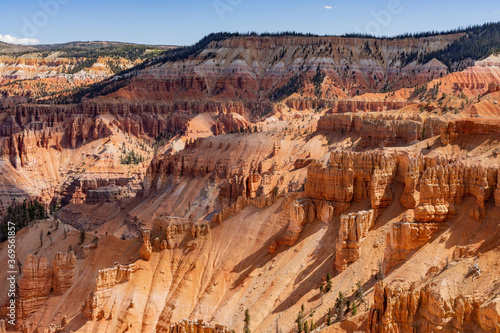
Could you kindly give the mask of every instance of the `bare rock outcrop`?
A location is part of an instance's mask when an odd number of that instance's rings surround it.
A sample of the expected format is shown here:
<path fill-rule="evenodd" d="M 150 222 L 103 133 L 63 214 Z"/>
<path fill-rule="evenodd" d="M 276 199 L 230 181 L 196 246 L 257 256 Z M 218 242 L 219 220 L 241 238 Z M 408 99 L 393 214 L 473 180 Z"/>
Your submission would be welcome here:
<path fill-rule="evenodd" d="M 413 288 L 407 284 L 398 282 L 388 285 L 383 282 L 375 284 L 374 295 L 374 303 L 368 314 L 368 332 L 373 333 L 400 332 L 416 332 L 453 331 L 498 332 L 500 328 L 498 320 L 499 316 L 499 302 L 498 298 L 486 303 L 480 297 L 468 296 L 448 297 L 442 294 L 431 285 L 427 285 L 419 289 Z"/>
<path fill-rule="evenodd" d="M 442 129 L 446 127 L 446 122 L 436 120 L 436 118 L 430 118 L 424 119 L 419 116 L 397 115 L 399 116 L 374 113 L 334 113 L 322 116 L 318 122 L 318 130 L 329 131 L 339 131 L 344 134 L 355 133 L 361 136 L 360 146 L 366 148 L 370 147 L 389 146 L 396 146 L 400 140 L 402 144 L 407 144 L 441 134 Z"/>
<path fill-rule="evenodd" d="M 449 160 L 440 156 L 430 157 L 419 155 L 416 156 L 411 154 L 398 154 L 398 174 L 402 177 L 398 179 L 404 183 L 404 189 L 400 199 L 401 204 L 406 208 L 413 209 L 420 203 L 420 183 L 422 178 L 422 174 L 427 170 L 438 166 L 444 166 L 456 162 L 453 160 Z"/>
<path fill-rule="evenodd" d="M 384 261 L 385 273 L 387 273 L 390 269 L 406 259 L 410 254 L 428 242 L 439 228 L 439 223 L 425 223 L 403 222 L 399 222 L 391 225 L 389 233 L 387 234 L 386 247 L 384 255 Z"/>
<path fill-rule="evenodd" d="M 310 223 L 314 220 L 315 216 L 315 208 L 313 202 L 309 199 L 303 199 L 294 202 L 291 206 L 290 221 L 286 231 L 283 237 L 283 244 L 290 246 L 294 245 L 297 241 L 302 231 L 303 227 L 306 223 Z"/>
<path fill-rule="evenodd" d="M 281 196 L 278 192 L 281 179 L 277 173 L 271 172 L 263 174 L 259 173 L 258 169 L 247 174 L 242 172 L 228 179 L 223 183 L 219 192 L 218 201 L 220 208 L 220 212 L 214 216 L 212 222 L 221 222 L 231 215 L 235 215 L 248 206 L 253 204 L 260 208 L 273 205 Z"/>
<path fill-rule="evenodd" d="M 250 125 L 249 121 L 244 117 L 236 113 L 219 113 L 216 123 L 213 126 L 212 130 L 215 135 L 220 135 L 226 133 L 234 133 L 243 132 L 247 131 Z"/>
<path fill-rule="evenodd" d="M 339 237 L 336 246 L 336 255 L 335 266 L 338 272 L 342 272 L 350 264 L 359 259 L 361 255 L 360 250 L 360 245 L 364 238 L 366 238 L 368 231 L 374 226 L 376 218 L 376 213 L 373 209 L 368 211 L 362 211 L 345 215 L 341 215 L 339 234 Z"/>
<path fill-rule="evenodd" d="M 451 164 L 427 169 L 423 174 L 420 183 L 420 204 L 415 210 L 415 216 L 418 221 L 436 221 L 440 222 L 451 216 L 455 213 L 455 204 L 459 204 L 465 196 L 474 196 L 476 199 L 477 208 L 480 214 L 484 209 L 484 204 L 494 193 L 493 191 L 496 187 L 498 170 L 485 168 L 481 166 L 471 166 L 461 162 Z"/>
<path fill-rule="evenodd" d="M 334 105 L 334 109 L 339 113 L 354 112 L 380 112 L 386 110 L 397 110 L 405 107 L 411 103 L 404 101 L 364 101 L 346 100 L 344 101 L 339 101 Z"/>
<path fill-rule="evenodd" d="M 192 224 L 190 232 L 193 239 L 195 239 L 202 236 L 206 236 L 207 235 L 209 230 L 209 226 L 205 224 Z"/>
<path fill-rule="evenodd" d="M 370 181 L 370 194 L 371 204 L 372 208 L 376 209 L 380 208 L 384 208 L 390 205 L 394 199 L 392 191 L 392 187 L 397 167 L 395 159 L 383 159 L 380 168 L 374 168 L 372 179 Z"/>
<path fill-rule="evenodd" d="M 420 305 L 420 291 L 414 291 L 410 292 L 405 288 L 397 285 L 391 286 L 387 286 L 384 282 L 380 282 L 375 285 L 374 292 L 374 303 L 369 312 L 368 321 L 368 333 L 375 333 L 402 332 L 413 332 L 412 322 L 413 322 Z"/>
<path fill-rule="evenodd" d="M 407 208 L 412 209 L 418 205 L 420 197 L 420 194 L 417 190 L 417 186 L 419 182 L 421 173 L 420 171 L 422 167 L 424 162 L 422 158 L 417 158 L 410 156 L 408 159 L 408 163 L 406 172 L 404 178 L 404 184 L 405 182 L 404 191 L 400 197 L 400 201 L 403 206 Z"/>
<path fill-rule="evenodd" d="M 496 82 L 490 82 L 488 85 L 488 91 L 489 93 L 493 93 L 497 91 L 500 91 L 500 84 Z"/>
<path fill-rule="evenodd" d="M 166 184 L 169 179 L 174 181 L 180 177 L 191 175 L 196 177 L 210 175 L 217 181 L 223 182 L 220 191 L 220 198 L 226 201 L 226 205 L 236 202 L 238 198 L 251 199 L 261 195 L 268 195 L 277 183 L 279 178 L 272 173 L 265 174 L 266 170 L 262 170 L 262 160 L 245 160 L 240 157 L 231 158 L 230 156 L 215 157 L 206 153 L 216 151 L 217 147 L 212 147 L 213 139 L 197 140 L 180 153 L 173 155 L 166 155 L 153 159 L 147 171 L 144 183 L 144 193 L 146 197 Z M 234 142 L 229 142 L 223 146 L 227 149 Z M 273 146 L 269 144 L 268 150 L 271 155 Z M 224 149 L 221 142 L 219 149 Z M 245 141 L 240 143 L 244 145 Z"/>
<path fill-rule="evenodd" d="M 440 139 L 442 144 L 446 145 L 454 142 L 463 135 L 471 134 L 490 135 L 498 135 L 500 132 L 500 121 L 497 119 L 466 118 L 465 118 L 449 122 L 447 125 L 441 128 Z"/>
<path fill-rule="evenodd" d="M 141 251 L 147 256 L 154 251 L 161 251 L 168 250 L 184 246 L 190 246 L 187 244 L 195 244 L 195 242 L 189 242 L 199 238 L 208 236 L 211 230 L 210 222 L 190 219 L 182 219 L 178 218 L 174 219 L 168 219 L 159 218 L 154 221 L 152 230 L 143 231 L 143 241 L 146 233 L 146 239 L 149 238 L 149 246 L 144 246 L 144 241 Z"/>
<path fill-rule="evenodd" d="M 44 304 L 50 293 L 53 285 L 52 283 L 53 275 L 49 262 L 45 256 L 38 257 L 30 254 L 25 261 L 23 268 L 23 276 L 19 281 L 19 295 L 20 301 L 19 305 L 20 309 L 20 318 L 25 318 L 30 314 L 36 311 L 41 306 Z"/>
<path fill-rule="evenodd" d="M 133 186 L 134 181 L 130 178 L 131 183 L 126 186 L 117 186 L 113 185 L 101 187 L 94 189 L 89 189 L 86 194 L 85 198 L 85 202 L 89 204 L 97 204 L 104 203 L 115 202 L 119 201 L 123 199 L 134 197 L 139 190 L 138 186 Z"/>
<path fill-rule="evenodd" d="M 111 268 L 100 270 L 96 279 L 96 284 L 94 290 L 87 295 L 83 309 L 84 315 L 90 320 L 94 320 L 100 317 L 104 318 L 108 318 L 111 310 L 103 308 L 107 299 L 111 293 L 113 287 L 129 280 L 134 270 L 134 265 L 118 265 Z"/>
<path fill-rule="evenodd" d="M 53 258 L 51 266 L 48 260 L 45 256 L 38 257 L 30 254 L 26 259 L 23 266 L 23 275 L 19 282 L 19 295 L 20 301 L 19 305 L 21 313 L 19 319 L 23 319 L 43 305 L 53 290 L 54 295 L 63 295 L 73 284 L 75 273 L 76 257 L 72 251 L 66 254 L 59 252 Z"/>
<path fill-rule="evenodd" d="M 392 202 L 393 198 L 391 186 L 397 171 L 397 164 L 395 156 L 381 152 L 357 153 L 338 151 L 331 151 L 330 158 L 328 166 L 324 167 L 320 164 L 316 163 L 311 164 L 308 168 L 307 181 L 305 185 L 306 196 L 311 198 L 330 201 L 349 203 L 353 200 L 360 201 L 366 198 L 371 198 L 372 208 L 376 208 L 385 207 Z"/>
<path fill-rule="evenodd" d="M 268 247 L 269 253 L 275 253 L 279 246 L 283 244 L 290 246 L 295 245 L 301 234 L 305 225 L 312 222 L 316 218 L 325 223 L 330 223 L 333 218 L 349 208 L 349 203 L 325 201 L 326 200 L 315 200 L 308 198 L 304 198 L 300 199 L 297 199 L 289 205 L 289 222 L 286 230 L 281 238 L 272 242 Z"/>
<path fill-rule="evenodd" d="M 120 174 L 111 176 L 105 173 L 95 173 L 93 174 L 87 174 L 73 180 L 63 191 L 61 200 L 63 203 L 82 204 L 80 203 L 96 204 L 108 202 L 114 202 L 135 196 L 140 189 L 140 178 L 136 175 L 126 177 Z M 114 158 L 111 155 L 111 160 Z"/>
<path fill-rule="evenodd" d="M 231 333 L 232 331 L 225 326 L 219 325 L 218 324 L 212 325 L 204 323 L 202 320 L 193 321 L 185 319 L 177 323 L 173 323 L 168 327 L 164 327 L 163 323 L 159 322 L 157 326 L 157 331 L 161 332 L 170 333 Z"/>
<path fill-rule="evenodd" d="M 53 274 L 53 289 L 55 295 L 62 295 L 72 286 L 74 279 L 75 274 L 76 256 L 72 251 L 66 254 L 59 252 L 55 255 L 52 262 Z"/>
<path fill-rule="evenodd" d="M 294 166 L 297 170 L 298 169 L 304 168 L 310 165 L 313 161 L 312 159 L 308 158 L 309 159 L 305 158 L 307 159 L 298 159 L 294 162 Z"/>
<path fill-rule="evenodd" d="M 496 298 L 484 303 L 479 307 L 478 314 L 478 320 L 480 325 L 482 329 L 487 330 L 495 331 L 495 333 L 500 331 L 500 297 L 496 297 Z"/>
<path fill-rule="evenodd" d="M 9 160 L 12 165 L 16 168 L 19 168 L 31 165 L 35 161 L 34 157 L 37 149 L 42 148 L 47 148 L 50 140 L 53 135 L 53 129 L 43 129 L 41 130 L 27 130 L 17 133 L 16 133 L 4 138 L 0 137 L 0 155 Z"/>
<path fill-rule="evenodd" d="M 151 232 L 148 230 L 146 230 L 142 232 L 142 240 L 143 242 L 139 253 L 142 259 L 147 260 L 149 260 L 151 256 L 152 252 L 151 239 L 150 241 L 151 236 Z"/>
<path fill-rule="evenodd" d="M 89 118 L 82 115 L 79 115 L 74 117 L 71 122 L 67 122 L 66 132 L 66 136 L 69 141 L 70 146 L 74 148 L 80 143 L 85 143 L 89 140 L 94 140 L 100 137 L 105 137 L 111 135 L 111 130 L 107 124 L 103 120 L 99 118 Z"/>
<path fill-rule="evenodd" d="M 326 167 L 314 161 L 308 168 L 307 173 L 307 181 L 305 185 L 305 192 L 307 197 L 323 200 L 342 202 L 349 202 L 353 199 L 354 189 L 353 185 L 355 176 L 353 168 L 354 161 L 350 159 L 341 162 L 341 167 L 335 167 L 332 163 L 332 154 L 330 160 L 330 165 Z"/>
<path fill-rule="evenodd" d="M 350 208 L 350 203 L 338 202 L 319 200 L 315 199 L 317 200 L 313 200 L 315 208 L 316 213 L 316 217 L 320 220 L 325 223 L 330 223 L 333 219 L 333 218 L 337 216 L 346 210 Z"/>

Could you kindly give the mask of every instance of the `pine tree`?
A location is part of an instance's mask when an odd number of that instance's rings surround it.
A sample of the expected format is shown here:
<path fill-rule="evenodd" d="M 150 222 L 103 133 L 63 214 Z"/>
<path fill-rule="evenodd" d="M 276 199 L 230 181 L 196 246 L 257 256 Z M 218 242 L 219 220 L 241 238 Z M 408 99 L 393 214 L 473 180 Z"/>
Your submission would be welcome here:
<path fill-rule="evenodd" d="M 250 326 L 250 316 L 249 311 L 247 308 L 245 311 L 244 325 L 244 329 L 243 332 L 246 333 L 251 333 Z"/>
<path fill-rule="evenodd" d="M 322 93 L 321 86 L 324 80 L 326 75 L 325 72 L 322 71 L 319 65 L 318 65 L 315 76 L 313 77 L 313 81 L 315 88 L 315 96 L 318 98 L 320 98 Z"/>
<path fill-rule="evenodd" d="M 80 232 L 80 236 L 79 238 L 80 244 L 83 244 L 85 240 L 86 236 L 85 230 L 81 230 Z"/>
<path fill-rule="evenodd" d="M 299 313 L 295 322 L 297 323 L 297 329 L 299 333 L 303 332 L 304 328 L 303 318 L 304 316 L 304 306 L 302 303 L 301 307 L 301 311 Z"/>
<path fill-rule="evenodd" d="M 329 326 L 332 324 L 332 317 L 331 308 L 329 308 L 328 311 L 326 319 L 326 325 Z"/>
<path fill-rule="evenodd" d="M 357 312 L 357 307 L 355 302 L 354 301 L 352 307 L 351 312 L 353 316 L 356 316 Z"/>
<path fill-rule="evenodd" d="M 344 317 L 344 313 L 345 301 L 346 303 L 344 296 L 342 292 L 339 292 L 339 295 L 335 303 L 335 309 L 337 317 L 337 320 L 341 321 Z"/>
<path fill-rule="evenodd" d="M 326 292 L 329 292 L 332 288 L 332 282 L 330 273 L 328 273 L 326 279 Z"/>
<path fill-rule="evenodd" d="M 310 328 L 311 331 L 314 330 L 314 322 L 313 318 L 315 311 L 312 311 L 310 314 L 311 321 Z"/>
<path fill-rule="evenodd" d="M 357 287 L 357 289 L 355 293 L 355 299 L 356 299 L 361 303 L 365 303 L 364 294 L 364 287 L 360 284 L 362 283 L 358 281 L 356 285 Z"/>

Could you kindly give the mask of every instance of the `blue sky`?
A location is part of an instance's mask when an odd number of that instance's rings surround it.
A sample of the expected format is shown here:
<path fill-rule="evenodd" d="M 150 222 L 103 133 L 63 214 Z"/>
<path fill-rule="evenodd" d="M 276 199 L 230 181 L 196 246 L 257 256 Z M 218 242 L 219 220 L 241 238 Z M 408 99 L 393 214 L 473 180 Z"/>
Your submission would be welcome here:
<path fill-rule="evenodd" d="M 159 0 L 37 0 L 0 0 L 0 41 L 54 43 L 73 41 L 105 40 L 154 44 L 189 45 L 211 32 L 224 31 L 245 31 L 272 32 L 289 30 L 322 34 L 342 34 L 352 32 L 372 33 L 378 35 L 394 35 L 407 32 L 442 30 L 500 20 L 500 2 L 496 0 L 466 1 L 462 0 L 447 1 L 413 0 L 245 0 L 187 0 L 181 1 Z"/>

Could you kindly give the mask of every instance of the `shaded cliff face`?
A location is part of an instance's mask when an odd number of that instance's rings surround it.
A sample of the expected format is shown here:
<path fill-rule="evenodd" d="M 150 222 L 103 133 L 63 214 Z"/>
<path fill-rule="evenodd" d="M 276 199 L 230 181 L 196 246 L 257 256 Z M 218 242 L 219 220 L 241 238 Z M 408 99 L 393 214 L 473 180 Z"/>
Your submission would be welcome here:
<path fill-rule="evenodd" d="M 291 331 L 303 303 L 306 318 L 324 331 L 413 332 L 468 330 L 495 332 L 498 319 L 499 186 L 500 94 L 497 90 L 499 64 L 493 56 L 459 73 L 448 74 L 442 64 L 398 66 L 402 53 L 423 49 L 440 49 L 460 36 L 442 36 L 420 39 L 390 40 L 284 37 L 240 37 L 214 43 L 190 58 L 145 68 L 114 93 L 68 105 L 18 105 L 1 114 L 0 134 L 1 200 L 6 207 L 12 198 L 38 197 L 46 203 L 56 199 L 67 205 L 57 213 L 58 222 L 47 222 L 27 227 L 18 234 L 24 271 L 20 276 L 21 313 L 18 330 L 46 329 L 85 332 L 175 332 L 186 331 L 223 332 L 242 330 L 245 308 L 251 313 L 251 329 L 256 332 Z M 342 311 L 333 312 L 333 328 L 324 325 L 329 309 L 334 309 L 340 292 L 358 309 L 354 317 L 344 303 Z M 301 78 L 298 91 L 278 102 L 271 97 L 295 75 Z M 130 150 L 141 153 L 145 160 L 137 164 L 122 163 Z M 391 93 L 376 93 L 384 87 L 407 87 L 428 82 L 427 88 L 403 88 Z M 364 303 L 356 293 L 359 283 L 363 287 Z M 483 274 L 475 274 L 476 257 Z M 84 241 L 75 228 L 87 231 Z M 7 253 L 6 243 L 0 245 L 0 254 Z M 0 318 L 7 313 L 3 305 Z"/>

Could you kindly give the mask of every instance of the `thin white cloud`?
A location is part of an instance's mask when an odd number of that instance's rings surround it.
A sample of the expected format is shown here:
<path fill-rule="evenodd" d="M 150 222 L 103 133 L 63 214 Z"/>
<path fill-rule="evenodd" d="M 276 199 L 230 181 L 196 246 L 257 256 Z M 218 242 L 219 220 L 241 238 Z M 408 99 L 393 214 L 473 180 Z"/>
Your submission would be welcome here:
<path fill-rule="evenodd" d="M 498 14 L 500 13 L 500 11 L 498 10 L 494 10 L 493 13 Z"/>
<path fill-rule="evenodd" d="M 327 5 L 323 7 L 328 10 L 334 9 L 332 8 L 334 7 L 330 6 Z"/>
<path fill-rule="evenodd" d="M 39 40 L 31 38 L 17 38 L 10 35 L 1 35 L 0 33 L 0 42 L 2 42 L 12 44 L 29 45 L 33 45 L 38 44 L 41 42 Z"/>

